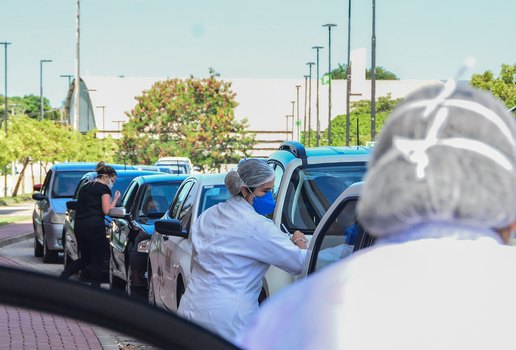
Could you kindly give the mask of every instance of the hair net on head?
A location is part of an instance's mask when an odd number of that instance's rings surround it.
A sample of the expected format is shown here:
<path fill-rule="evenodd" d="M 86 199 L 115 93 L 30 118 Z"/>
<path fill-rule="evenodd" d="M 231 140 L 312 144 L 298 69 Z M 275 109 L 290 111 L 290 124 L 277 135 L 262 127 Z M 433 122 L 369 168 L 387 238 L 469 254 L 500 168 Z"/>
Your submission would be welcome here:
<path fill-rule="evenodd" d="M 255 188 L 264 184 L 274 179 L 274 170 L 268 165 L 266 161 L 259 159 L 246 159 L 239 162 L 236 172 L 234 169 L 228 173 L 225 178 L 225 184 L 231 194 L 236 195 L 241 192 L 241 187 L 246 186 L 250 188 Z"/>
<path fill-rule="evenodd" d="M 393 111 L 386 123 L 374 149 L 357 209 L 361 224 L 375 236 L 391 235 L 417 224 L 430 221 L 453 222 L 484 228 L 503 228 L 516 219 L 516 145 L 516 123 L 504 106 L 488 93 L 463 86 L 457 86 L 453 80 L 443 85 L 430 86 L 421 89 L 412 94 Z"/>

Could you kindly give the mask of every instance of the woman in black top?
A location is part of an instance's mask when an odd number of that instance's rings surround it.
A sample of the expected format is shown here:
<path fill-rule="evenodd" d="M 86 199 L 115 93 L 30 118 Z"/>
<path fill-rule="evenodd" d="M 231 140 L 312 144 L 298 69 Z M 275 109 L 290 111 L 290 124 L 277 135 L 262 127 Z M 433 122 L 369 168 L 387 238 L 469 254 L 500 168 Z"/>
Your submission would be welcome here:
<path fill-rule="evenodd" d="M 104 216 L 108 214 L 109 210 L 115 206 L 120 196 L 120 192 L 117 190 L 112 201 L 111 198 L 111 188 L 117 177 L 116 171 L 111 166 L 101 166 L 97 171 L 97 179 L 86 184 L 79 190 L 75 220 L 74 229 L 78 242 L 79 254 L 79 258 L 66 267 L 64 271 L 61 273 L 60 278 L 67 279 L 72 275 L 89 265 L 91 269 L 92 286 L 96 287 L 100 287 L 102 272 L 102 264 L 107 243 L 106 238 L 106 230 L 104 220 Z"/>

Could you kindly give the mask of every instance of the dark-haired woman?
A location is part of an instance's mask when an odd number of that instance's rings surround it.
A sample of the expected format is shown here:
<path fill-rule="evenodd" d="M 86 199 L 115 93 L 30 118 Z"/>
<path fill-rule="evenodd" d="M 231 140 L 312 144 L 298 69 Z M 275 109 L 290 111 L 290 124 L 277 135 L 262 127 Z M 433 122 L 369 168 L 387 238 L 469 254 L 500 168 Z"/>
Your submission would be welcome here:
<path fill-rule="evenodd" d="M 66 267 L 64 271 L 61 273 L 60 278 L 67 279 L 72 275 L 90 265 L 91 273 L 92 286 L 96 287 L 100 287 L 102 272 L 102 264 L 107 243 L 105 236 L 106 232 L 104 218 L 108 214 L 109 210 L 115 206 L 120 196 L 120 192 L 117 190 L 112 200 L 111 195 L 111 189 L 117 177 L 115 169 L 109 166 L 100 166 L 97 170 L 97 179 L 88 183 L 81 188 L 78 195 L 77 207 L 75 219 L 74 230 L 78 241 L 79 253 L 79 258 Z"/>

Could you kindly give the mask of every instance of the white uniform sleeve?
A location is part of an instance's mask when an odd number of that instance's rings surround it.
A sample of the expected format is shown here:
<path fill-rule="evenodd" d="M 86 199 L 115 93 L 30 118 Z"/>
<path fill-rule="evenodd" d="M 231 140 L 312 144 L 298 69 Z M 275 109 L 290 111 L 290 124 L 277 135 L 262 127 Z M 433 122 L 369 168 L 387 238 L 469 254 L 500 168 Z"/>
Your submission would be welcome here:
<path fill-rule="evenodd" d="M 299 248 L 293 244 L 288 235 L 275 226 L 273 222 L 268 219 L 264 218 L 259 223 L 259 225 L 255 225 L 255 233 L 252 237 L 248 237 L 250 246 L 254 248 L 249 250 L 250 257 L 262 262 L 273 265 L 292 274 L 300 274 L 306 258 L 307 250 Z"/>

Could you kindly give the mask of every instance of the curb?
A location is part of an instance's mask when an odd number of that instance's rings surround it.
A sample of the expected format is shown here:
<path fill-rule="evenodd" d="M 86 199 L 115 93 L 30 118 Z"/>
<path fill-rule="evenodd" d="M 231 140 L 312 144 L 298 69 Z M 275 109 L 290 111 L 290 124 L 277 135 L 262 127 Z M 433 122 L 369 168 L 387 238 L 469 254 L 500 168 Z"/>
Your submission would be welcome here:
<path fill-rule="evenodd" d="M 4 246 L 27 240 L 33 237 L 34 236 L 34 232 L 30 232 L 28 233 L 20 234 L 20 235 L 3 239 L 0 239 L 0 247 L 4 247 Z"/>

